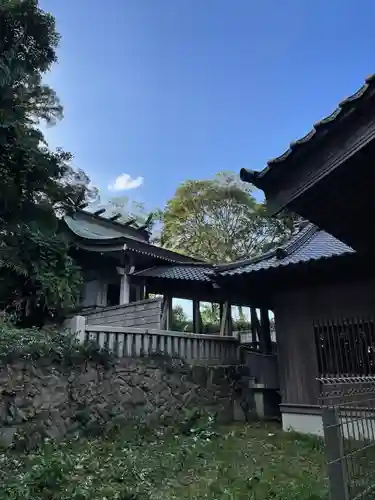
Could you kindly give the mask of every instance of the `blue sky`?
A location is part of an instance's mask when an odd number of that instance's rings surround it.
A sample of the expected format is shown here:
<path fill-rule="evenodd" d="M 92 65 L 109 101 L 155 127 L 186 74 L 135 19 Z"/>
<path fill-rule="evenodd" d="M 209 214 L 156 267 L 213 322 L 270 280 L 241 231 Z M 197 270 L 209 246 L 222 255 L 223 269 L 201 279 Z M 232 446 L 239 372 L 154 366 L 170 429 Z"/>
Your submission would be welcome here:
<path fill-rule="evenodd" d="M 173 194 L 179 183 L 188 178 L 209 178 L 222 169 L 238 171 L 242 166 L 261 170 L 267 160 L 282 153 L 290 141 L 300 137 L 318 120 L 332 111 L 338 102 L 356 90 L 374 69 L 373 49 L 375 45 L 375 2 L 371 0 L 317 0 L 311 1 L 283 0 L 105 0 L 41 0 L 41 6 L 55 15 L 62 40 L 59 52 L 59 62 L 47 79 L 58 93 L 65 108 L 65 120 L 47 133 L 51 146 L 61 146 L 75 154 L 75 166 L 85 169 L 105 197 L 120 194 L 145 202 L 150 209 L 164 204 Z M 109 192 L 108 187 L 121 174 L 128 174 L 137 188 Z"/>

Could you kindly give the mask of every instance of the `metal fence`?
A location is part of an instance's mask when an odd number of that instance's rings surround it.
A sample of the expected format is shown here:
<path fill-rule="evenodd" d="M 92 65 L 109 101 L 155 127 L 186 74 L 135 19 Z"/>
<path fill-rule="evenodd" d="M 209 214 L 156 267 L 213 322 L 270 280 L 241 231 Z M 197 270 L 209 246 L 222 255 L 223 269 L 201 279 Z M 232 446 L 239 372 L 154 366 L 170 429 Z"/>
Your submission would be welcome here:
<path fill-rule="evenodd" d="M 331 500 L 375 500 L 375 369 L 374 356 L 375 334 L 374 321 L 368 320 L 352 319 L 325 323 L 319 322 L 314 325 L 317 349 L 323 423 L 323 429 L 327 455 L 330 496 Z"/>

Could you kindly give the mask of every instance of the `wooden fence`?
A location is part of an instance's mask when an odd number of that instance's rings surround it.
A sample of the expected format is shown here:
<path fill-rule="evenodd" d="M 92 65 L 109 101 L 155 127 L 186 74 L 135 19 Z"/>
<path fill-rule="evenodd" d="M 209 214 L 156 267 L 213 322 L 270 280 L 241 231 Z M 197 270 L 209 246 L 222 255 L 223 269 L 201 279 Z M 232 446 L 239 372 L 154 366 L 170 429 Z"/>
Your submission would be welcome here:
<path fill-rule="evenodd" d="M 181 357 L 190 363 L 221 364 L 237 364 L 239 360 L 238 348 L 239 344 L 236 339 L 228 337 L 157 330 L 149 330 L 127 327 L 114 327 L 87 325 L 85 329 L 85 335 L 82 341 L 94 341 L 101 347 L 105 347 L 119 357 L 149 356 L 158 353 Z"/>
<path fill-rule="evenodd" d="M 166 354 L 180 357 L 192 364 L 202 363 L 207 364 L 238 364 L 240 360 L 239 349 L 240 344 L 237 338 L 214 335 L 198 334 L 132 327 L 122 327 L 90 324 L 84 316 L 74 316 L 65 322 L 64 329 L 75 333 L 80 342 L 84 343 L 90 341 L 96 342 L 101 348 L 106 348 L 118 357 L 125 357 L 148 356 L 155 354 Z"/>

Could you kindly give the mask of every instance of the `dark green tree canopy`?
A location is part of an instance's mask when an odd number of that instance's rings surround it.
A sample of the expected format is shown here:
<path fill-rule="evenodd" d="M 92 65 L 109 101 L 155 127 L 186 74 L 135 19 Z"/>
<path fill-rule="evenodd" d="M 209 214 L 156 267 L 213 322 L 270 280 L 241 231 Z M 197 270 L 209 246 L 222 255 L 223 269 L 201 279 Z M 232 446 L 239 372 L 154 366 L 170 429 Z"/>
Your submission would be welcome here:
<path fill-rule="evenodd" d="M 78 296 L 79 271 L 68 255 L 68 244 L 58 232 L 59 219 L 65 212 L 73 210 L 92 194 L 88 188 L 89 180 L 83 172 L 74 170 L 70 165 L 71 155 L 61 150 L 51 152 L 38 126 L 41 120 L 51 124 L 62 117 L 62 108 L 53 90 L 42 83 L 43 76 L 56 60 L 56 50 L 59 39 L 53 17 L 40 9 L 36 0 L 0 0 L 0 302 L 4 308 L 18 311 L 23 318 L 32 318 L 35 311 L 39 310 L 39 316 L 53 315 L 73 304 Z"/>

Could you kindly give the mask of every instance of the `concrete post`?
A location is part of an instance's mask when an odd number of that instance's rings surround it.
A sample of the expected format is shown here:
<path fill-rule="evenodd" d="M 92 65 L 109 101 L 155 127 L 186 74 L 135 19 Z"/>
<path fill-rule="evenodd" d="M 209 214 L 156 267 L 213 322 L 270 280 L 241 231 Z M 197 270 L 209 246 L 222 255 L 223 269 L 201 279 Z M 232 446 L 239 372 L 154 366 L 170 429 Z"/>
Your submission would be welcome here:
<path fill-rule="evenodd" d="M 328 462 L 329 492 L 331 500 L 348 500 L 350 499 L 345 456 L 343 446 L 343 438 L 340 421 L 339 409 L 331 407 L 325 407 L 322 414 L 326 454 Z"/>
<path fill-rule="evenodd" d="M 63 324 L 64 330 L 69 330 L 72 334 L 76 335 L 77 340 L 81 343 L 84 343 L 86 339 L 86 318 L 83 316 L 77 315 L 72 317 L 65 320 Z"/>

